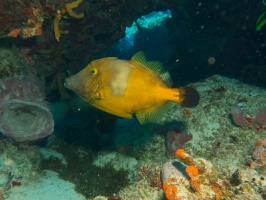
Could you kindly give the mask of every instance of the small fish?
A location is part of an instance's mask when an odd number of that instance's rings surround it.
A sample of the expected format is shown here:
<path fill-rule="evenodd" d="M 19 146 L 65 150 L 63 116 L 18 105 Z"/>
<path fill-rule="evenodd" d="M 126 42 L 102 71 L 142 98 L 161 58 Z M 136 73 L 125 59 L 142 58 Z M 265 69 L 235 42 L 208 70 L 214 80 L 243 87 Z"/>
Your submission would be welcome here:
<path fill-rule="evenodd" d="M 171 88 L 172 82 L 169 73 L 165 70 L 160 62 L 152 61 L 147 61 L 143 53 L 144 52 L 138 52 L 129 60 L 122 60 L 115 57 L 109 57 L 100 59 L 93 61 L 85 68 L 76 74 L 65 80 L 65 87 L 73 91 L 82 99 L 93 106 L 99 109 L 117 116 L 125 118 L 132 118 L 134 113 L 141 124 L 158 121 L 172 106 L 172 101 L 186 107 L 192 107 L 197 105 L 199 101 L 199 94 L 193 87 Z"/>

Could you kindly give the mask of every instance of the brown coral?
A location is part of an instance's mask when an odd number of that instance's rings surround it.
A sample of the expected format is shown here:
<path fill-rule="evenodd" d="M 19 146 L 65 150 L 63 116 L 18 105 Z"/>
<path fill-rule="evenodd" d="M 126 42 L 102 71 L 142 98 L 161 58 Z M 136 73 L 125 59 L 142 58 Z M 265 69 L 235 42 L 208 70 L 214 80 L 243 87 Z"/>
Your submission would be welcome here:
<path fill-rule="evenodd" d="M 54 76 L 49 86 L 46 91 L 46 94 L 48 94 L 55 90 L 59 90 L 58 91 L 60 95 L 61 100 L 64 100 L 71 99 L 71 97 L 67 92 L 63 84 L 64 79 L 66 78 L 66 74 L 60 71 L 58 71 Z"/>

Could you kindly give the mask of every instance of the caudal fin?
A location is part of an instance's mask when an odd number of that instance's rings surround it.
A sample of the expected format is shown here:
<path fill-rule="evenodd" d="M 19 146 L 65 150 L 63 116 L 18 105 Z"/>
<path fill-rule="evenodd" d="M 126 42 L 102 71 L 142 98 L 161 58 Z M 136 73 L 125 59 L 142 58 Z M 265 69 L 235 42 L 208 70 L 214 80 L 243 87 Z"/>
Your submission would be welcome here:
<path fill-rule="evenodd" d="M 178 88 L 179 96 L 177 103 L 178 103 L 185 107 L 192 107 L 197 106 L 199 102 L 200 96 L 197 90 L 191 87 L 181 87 L 183 88 Z"/>

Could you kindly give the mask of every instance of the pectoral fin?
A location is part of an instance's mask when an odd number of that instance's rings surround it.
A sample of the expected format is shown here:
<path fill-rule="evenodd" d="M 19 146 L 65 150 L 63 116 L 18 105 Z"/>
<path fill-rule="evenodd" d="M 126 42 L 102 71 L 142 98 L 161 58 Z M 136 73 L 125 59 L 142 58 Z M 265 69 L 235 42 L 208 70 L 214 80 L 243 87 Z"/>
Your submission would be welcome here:
<path fill-rule="evenodd" d="M 91 95 L 91 96 L 89 100 L 89 102 L 93 100 L 99 100 L 104 99 L 103 96 L 104 96 L 102 91 L 101 93 L 99 89 L 99 84 L 97 84 Z"/>

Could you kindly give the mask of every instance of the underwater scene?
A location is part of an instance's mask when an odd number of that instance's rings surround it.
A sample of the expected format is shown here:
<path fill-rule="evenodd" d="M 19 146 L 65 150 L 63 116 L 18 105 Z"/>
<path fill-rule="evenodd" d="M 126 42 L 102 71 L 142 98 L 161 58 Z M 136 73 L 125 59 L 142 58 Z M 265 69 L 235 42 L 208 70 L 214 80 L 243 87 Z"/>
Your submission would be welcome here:
<path fill-rule="evenodd" d="M 190 0 L 11 0 L 0 0 L 0 200 L 266 200 L 266 0 Z"/>

